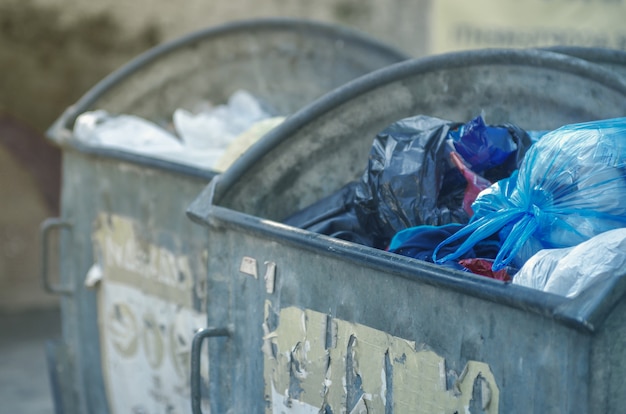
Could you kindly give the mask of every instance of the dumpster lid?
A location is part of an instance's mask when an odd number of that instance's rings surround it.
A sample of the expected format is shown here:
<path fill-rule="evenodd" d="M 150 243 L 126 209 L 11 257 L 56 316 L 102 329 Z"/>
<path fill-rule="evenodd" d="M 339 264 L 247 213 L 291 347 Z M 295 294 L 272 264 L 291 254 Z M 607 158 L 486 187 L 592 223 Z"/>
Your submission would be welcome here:
<path fill-rule="evenodd" d="M 449 53 L 408 60 L 372 72 L 341 86 L 293 114 L 280 125 L 268 133 L 236 161 L 228 170 L 223 173 L 219 184 L 214 191 L 214 202 L 227 206 L 237 192 L 235 185 L 245 181 L 245 176 L 250 174 L 253 168 L 257 169 L 267 167 L 267 163 L 262 162 L 263 158 L 277 155 L 270 155 L 299 131 L 346 103 L 357 99 L 368 92 L 391 83 L 414 76 L 445 70 L 485 65 L 512 65 L 552 69 L 584 78 L 613 90 L 626 98 L 626 79 L 621 78 L 610 70 L 581 59 L 552 51 L 536 49 L 484 49 Z M 562 48 L 561 50 L 584 53 L 582 48 Z M 545 125 L 533 128 L 523 125 L 526 129 L 546 129 Z M 590 53 L 598 53 L 610 60 L 610 55 L 598 51 Z M 381 124 L 380 131 L 388 124 Z M 618 52 L 616 59 L 623 58 Z M 402 118 L 401 114 L 396 120 Z"/>

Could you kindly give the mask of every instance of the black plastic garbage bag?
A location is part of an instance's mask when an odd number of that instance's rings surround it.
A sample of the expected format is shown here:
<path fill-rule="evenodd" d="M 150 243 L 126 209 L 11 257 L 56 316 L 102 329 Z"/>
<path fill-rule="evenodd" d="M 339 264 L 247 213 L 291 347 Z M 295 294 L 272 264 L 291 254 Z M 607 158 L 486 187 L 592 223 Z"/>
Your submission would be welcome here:
<path fill-rule="evenodd" d="M 348 184 L 333 194 L 318 201 L 283 221 L 283 223 L 296 227 L 306 229 L 313 232 L 369 246 L 372 246 L 373 239 L 360 224 L 356 215 L 354 203 L 356 188 L 361 184 L 355 181 Z"/>
<path fill-rule="evenodd" d="M 469 218 L 462 206 L 467 181 L 451 161 L 450 154 L 456 152 L 469 158 L 476 163 L 477 171 L 492 182 L 509 176 L 517 167 L 531 141 L 527 133 L 514 125 L 486 126 L 481 116 L 467 123 L 453 122 L 423 115 L 418 115 L 395 122 L 377 135 L 370 151 L 367 169 L 359 181 L 350 183 L 336 193 L 295 214 L 284 221 L 287 224 L 385 250 L 394 234 L 404 229 L 424 224 L 435 226 L 453 223 L 467 223 Z M 472 170 L 473 165 L 465 159 Z"/>

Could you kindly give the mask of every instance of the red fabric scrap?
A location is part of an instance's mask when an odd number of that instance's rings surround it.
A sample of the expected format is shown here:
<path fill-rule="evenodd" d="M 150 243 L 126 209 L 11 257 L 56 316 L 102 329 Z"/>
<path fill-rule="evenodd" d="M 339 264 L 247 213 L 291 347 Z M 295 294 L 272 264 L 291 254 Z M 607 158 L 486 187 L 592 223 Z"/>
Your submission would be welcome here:
<path fill-rule="evenodd" d="M 506 282 L 508 282 L 512 280 L 505 268 L 494 272 L 492 268 L 493 261 L 486 259 L 472 258 L 458 260 L 460 264 L 473 273 Z"/>

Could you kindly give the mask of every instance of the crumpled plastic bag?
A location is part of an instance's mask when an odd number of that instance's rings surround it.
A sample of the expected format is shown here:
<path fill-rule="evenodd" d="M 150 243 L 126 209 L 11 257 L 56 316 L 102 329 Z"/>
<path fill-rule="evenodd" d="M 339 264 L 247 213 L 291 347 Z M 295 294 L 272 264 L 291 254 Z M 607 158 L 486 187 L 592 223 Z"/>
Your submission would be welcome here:
<path fill-rule="evenodd" d="M 356 190 L 360 183 L 357 180 L 344 186 L 334 193 L 322 199 L 295 213 L 282 221 L 285 224 L 343 240 L 349 241 L 363 245 L 373 247 L 374 242 L 371 234 L 367 233 L 366 229 L 362 228 L 355 213 L 354 201 Z"/>
<path fill-rule="evenodd" d="M 178 135 L 186 145 L 199 150 L 205 150 L 210 149 L 223 150 L 237 137 L 257 122 L 272 116 L 255 97 L 245 90 L 237 90 L 229 98 L 226 104 L 209 107 L 194 113 L 182 108 L 176 109 L 173 114 L 173 124 Z"/>
<path fill-rule="evenodd" d="M 568 297 L 575 297 L 592 284 L 605 281 L 612 277 L 624 276 L 626 272 L 626 228 L 621 228 L 602 233 L 576 246 L 567 248 L 541 250 L 529 259 L 513 278 L 513 284 L 524 286 Z"/>
<path fill-rule="evenodd" d="M 494 261 L 493 270 L 500 270 L 511 263 L 519 268 L 532 256 L 541 249 L 571 247 L 605 231 L 626 226 L 626 117 L 563 126 L 546 134 L 527 151 L 518 172 L 481 192 L 472 206 L 475 214 L 467 226 L 440 244 L 433 257 L 436 263 L 453 260 L 482 239 L 498 233 L 502 242 L 500 250 Z M 468 237 L 454 253 L 438 258 L 439 249 L 463 237 Z"/>
<path fill-rule="evenodd" d="M 462 229 L 464 225 L 456 223 L 445 224 L 447 225 L 434 226 L 424 225 L 408 228 L 399 232 L 393 237 L 387 250 L 391 252 L 423 261 L 432 262 L 432 254 L 436 246 L 451 235 Z M 499 246 L 497 239 L 492 240 L 483 240 L 463 255 L 462 259 L 489 258 L 494 257 L 497 253 Z M 441 263 L 447 267 L 459 270 L 464 270 L 468 268 L 456 261 Z M 447 246 L 448 251 L 453 251 L 460 243 Z"/>
<path fill-rule="evenodd" d="M 355 211 L 362 226 L 375 236 L 375 247 L 384 248 L 392 237 L 401 230 L 420 225 L 441 225 L 451 223 L 466 223 L 469 218 L 463 207 L 463 203 L 467 182 L 451 161 L 450 154 L 454 151 L 471 159 L 467 163 L 473 170 L 475 161 L 478 171 L 491 181 L 507 177 L 516 169 L 526 150 L 530 145 L 530 140 L 525 131 L 513 125 L 487 126 L 480 115 L 466 124 L 420 115 L 401 120 L 391 125 L 377 135 L 370 152 L 368 167 L 362 178 L 355 197 Z"/>
<path fill-rule="evenodd" d="M 473 217 L 473 212 L 471 206 L 481 191 L 489 187 L 492 183 L 469 168 L 458 153 L 453 151 L 450 155 L 453 163 L 459 170 L 467 182 L 462 204 L 463 209 L 467 213 L 468 217 Z"/>
<path fill-rule="evenodd" d="M 211 106 L 194 113 L 179 107 L 173 114 L 173 132 L 139 116 L 123 114 L 112 114 L 104 110 L 89 111 L 78 116 L 74 126 L 74 136 L 78 141 L 94 147 L 109 148 L 179 163 L 205 169 L 212 169 L 219 164 L 221 172 L 261 135 L 277 124 L 277 120 L 251 130 L 257 125 L 268 119 L 270 115 L 250 93 L 241 90 L 235 92 L 224 105 Z"/>
<path fill-rule="evenodd" d="M 200 151 L 183 144 L 178 137 L 157 125 L 145 119 L 132 115 L 113 115 L 103 110 L 86 112 L 77 117 L 72 135 L 80 142 L 95 147 L 114 149 L 122 151 L 195 166 L 202 168 L 207 168 L 216 161 L 219 155 L 212 151 Z"/>

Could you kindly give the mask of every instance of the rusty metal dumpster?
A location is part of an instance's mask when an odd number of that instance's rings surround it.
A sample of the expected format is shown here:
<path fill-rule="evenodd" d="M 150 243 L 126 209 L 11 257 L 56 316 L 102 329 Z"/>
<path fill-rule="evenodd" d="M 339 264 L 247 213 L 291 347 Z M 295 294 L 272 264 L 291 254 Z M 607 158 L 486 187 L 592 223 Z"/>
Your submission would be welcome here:
<path fill-rule="evenodd" d="M 279 114 L 288 115 L 315 98 L 362 74 L 405 59 L 405 55 L 358 32 L 333 25 L 293 19 L 260 19 L 210 28 L 152 49 L 104 79 L 65 112 L 50 129 L 47 135 L 63 149 L 62 216 L 42 223 L 42 277 L 47 290 L 61 295 L 63 339 L 54 352 L 53 378 L 59 395 L 58 410 L 67 413 L 133 413 L 186 412 L 189 408 L 189 352 L 194 329 L 205 324 L 207 302 L 212 300 L 206 295 L 206 232 L 188 221 L 184 210 L 214 175 L 215 171 L 110 148 L 94 147 L 77 141 L 72 130 L 78 115 L 98 108 L 118 114 L 131 114 L 155 122 L 168 121 L 176 108 L 186 108 L 203 99 L 222 104 L 237 89 L 244 89 L 271 106 Z M 60 236 L 60 281 L 50 280 L 48 241 Z"/>
<path fill-rule="evenodd" d="M 209 362 L 222 361 L 210 377 L 211 412 L 322 413 L 508 413 L 619 412 L 625 403 L 619 379 L 626 375 L 624 338 L 626 334 L 625 280 L 618 278 L 573 300 L 453 270 L 281 224 L 282 219 L 332 193 L 361 175 L 373 137 L 391 122 L 417 113 L 465 122 L 481 111 L 494 123 L 512 122 L 528 130 L 552 129 L 567 123 L 622 116 L 626 111 L 626 83 L 614 73 L 576 58 L 539 50 L 481 50 L 428 57 L 396 64 L 364 76 L 337 89 L 306 107 L 268 134 L 223 174 L 216 177 L 190 205 L 188 215 L 208 231 L 208 327 L 196 335 L 192 352 L 194 369 L 203 355 L 199 346 L 209 343 Z M 192 377 L 194 413 L 200 412 L 196 379 Z"/>

